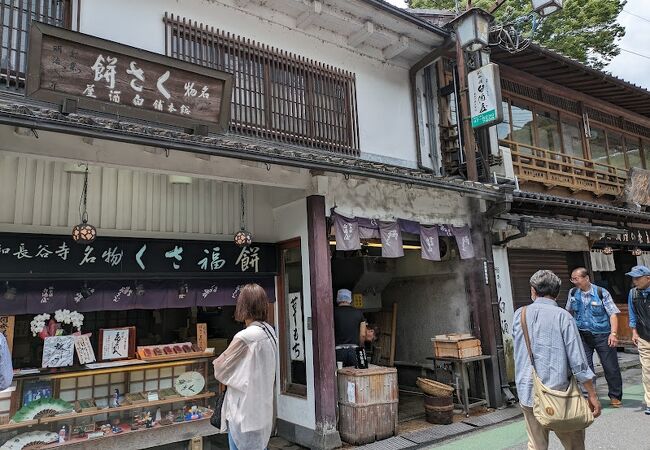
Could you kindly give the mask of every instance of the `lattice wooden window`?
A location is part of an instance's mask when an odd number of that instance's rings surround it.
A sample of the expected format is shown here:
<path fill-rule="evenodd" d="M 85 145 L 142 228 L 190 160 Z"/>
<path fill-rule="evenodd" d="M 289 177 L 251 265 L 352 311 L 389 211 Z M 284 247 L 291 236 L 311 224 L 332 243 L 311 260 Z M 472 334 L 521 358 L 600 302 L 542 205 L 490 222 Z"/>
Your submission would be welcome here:
<path fill-rule="evenodd" d="M 0 22 L 1 26 L 0 41 L 0 83 L 20 87 L 24 86 L 29 32 L 32 20 L 44 22 L 56 26 L 70 28 L 71 16 L 71 0 L 0 0 Z"/>
<path fill-rule="evenodd" d="M 355 156 L 359 155 L 359 144 L 355 77 L 353 73 L 329 66 L 228 33 L 171 15 L 164 16 L 166 35 L 166 54 L 183 60 L 232 73 L 234 77 L 232 104 L 231 130 L 245 134 L 287 142 Z"/>

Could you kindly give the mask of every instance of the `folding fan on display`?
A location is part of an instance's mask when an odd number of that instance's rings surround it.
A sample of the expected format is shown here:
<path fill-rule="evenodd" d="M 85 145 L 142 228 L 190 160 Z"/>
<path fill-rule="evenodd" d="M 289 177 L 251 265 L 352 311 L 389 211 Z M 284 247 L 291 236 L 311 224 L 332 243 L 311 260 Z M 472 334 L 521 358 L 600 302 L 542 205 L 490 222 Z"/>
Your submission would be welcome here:
<path fill-rule="evenodd" d="M 46 417 L 54 416 L 58 414 L 72 412 L 74 406 L 70 403 L 60 399 L 44 398 L 29 403 L 16 412 L 11 421 L 15 423 Z"/>
<path fill-rule="evenodd" d="M 45 431 L 33 431 L 24 433 L 10 439 L 1 446 L 0 445 L 0 450 L 20 450 L 29 447 L 36 447 L 52 443 L 58 441 L 58 434 L 53 432 Z"/>

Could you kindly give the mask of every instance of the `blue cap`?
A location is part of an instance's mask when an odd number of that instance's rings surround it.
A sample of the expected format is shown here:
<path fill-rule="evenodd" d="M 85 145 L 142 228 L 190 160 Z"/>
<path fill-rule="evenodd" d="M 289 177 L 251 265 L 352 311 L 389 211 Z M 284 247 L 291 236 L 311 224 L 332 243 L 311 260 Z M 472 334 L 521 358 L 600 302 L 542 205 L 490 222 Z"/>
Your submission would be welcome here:
<path fill-rule="evenodd" d="M 337 293 L 337 303 L 351 303 L 352 301 L 352 294 L 350 290 L 346 289 L 339 289 Z"/>
<path fill-rule="evenodd" d="M 642 265 L 638 265 L 633 267 L 631 271 L 625 274 L 627 275 L 634 278 L 645 276 L 650 276 L 650 268 L 647 267 Z"/>

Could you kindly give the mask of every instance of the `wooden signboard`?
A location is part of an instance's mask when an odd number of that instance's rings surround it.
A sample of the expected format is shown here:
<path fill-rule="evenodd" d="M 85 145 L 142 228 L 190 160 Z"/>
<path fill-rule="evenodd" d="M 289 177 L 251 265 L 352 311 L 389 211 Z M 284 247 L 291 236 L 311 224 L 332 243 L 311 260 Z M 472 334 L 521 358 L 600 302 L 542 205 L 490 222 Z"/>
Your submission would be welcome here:
<path fill-rule="evenodd" d="M 136 331 L 135 327 L 125 327 L 121 328 L 100 329 L 99 334 L 99 360 L 103 361 L 107 361 L 134 358 L 135 356 Z"/>
<path fill-rule="evenodd" d="M 15 316 L 0 316 L 0 331 L 5 337 L 7 341 L 8 347 L 10 352 L 13 351 L 14 325 L 15 327 Z"/>
<path fill-rule="evenodd" d="M 197 347 L 202 351 L 206 349 L 208 345 L 207 328 L 207 323 L 197 323 Z"/>
<path fill-rule="evenodd" d="M 27 96 L 60 104 L 76 102 L 79 107 L 88 109 L 188 128 L 204 124 L 211 131 L 223 131 L 227 129 L 230 119 L 232 76 L 227 73 L 207 68 L 106 40 L 40 23 L 33 23 L 30 32 L 28 69 L 26 90 Z"/>

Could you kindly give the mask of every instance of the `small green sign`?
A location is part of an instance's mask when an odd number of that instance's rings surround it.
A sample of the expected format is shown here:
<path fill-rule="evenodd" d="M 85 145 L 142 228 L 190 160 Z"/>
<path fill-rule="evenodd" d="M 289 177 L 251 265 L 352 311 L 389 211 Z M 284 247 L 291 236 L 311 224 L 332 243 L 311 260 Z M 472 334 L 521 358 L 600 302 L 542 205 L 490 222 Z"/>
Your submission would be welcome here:
<path fill-rule="evenodd" d="M 476 128 L 481 127 L 489 123 L 494 122 L 497 118 L 497 110 L 493 109 L 480 114 L 476 116 L 472 117 L 472 128 Z"/>

